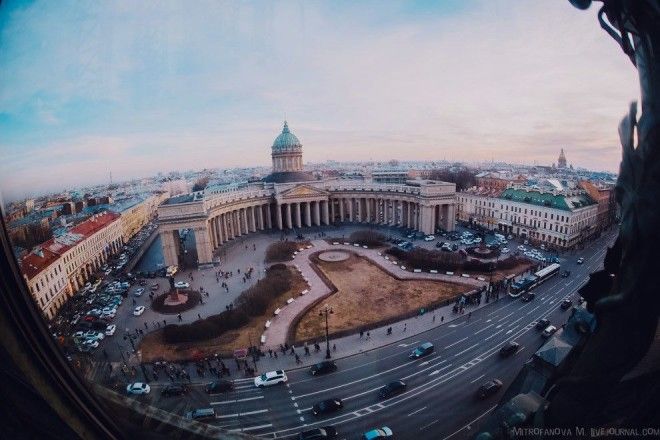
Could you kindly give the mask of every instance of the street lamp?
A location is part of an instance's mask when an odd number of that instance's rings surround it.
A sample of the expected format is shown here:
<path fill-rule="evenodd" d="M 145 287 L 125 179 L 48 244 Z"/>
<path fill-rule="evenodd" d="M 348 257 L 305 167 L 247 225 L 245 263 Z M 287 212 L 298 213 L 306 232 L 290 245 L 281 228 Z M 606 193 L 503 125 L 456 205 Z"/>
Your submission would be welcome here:
<path fill-rule="evenodd" d="M 329 342 L 328 318 L 328 314 L 332 314 L 334 313 L 331 307 L 329 309 L 328 305 L 325 305 L 323 309 L 319 312 L 319 316 L 324 316 L 325 314 L 325 325 L 326 347 L 326 359 L 330 359 L 331 357 Z"/>

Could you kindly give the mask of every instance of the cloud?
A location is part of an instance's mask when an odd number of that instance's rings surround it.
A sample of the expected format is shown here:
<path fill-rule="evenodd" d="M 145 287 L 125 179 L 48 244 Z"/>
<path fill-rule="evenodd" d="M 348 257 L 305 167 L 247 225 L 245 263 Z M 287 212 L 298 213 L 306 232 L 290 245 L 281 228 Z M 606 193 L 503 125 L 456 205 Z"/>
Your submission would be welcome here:
<path fill-rule="evenodd" d="M 110 167 L 115 177 L 148 174 L 156 170 L 268 164 L 269 147 L 285 116 L 305 147 L 305 160 L 418 159 L 491 160 L 554 163 L 560 148 L 565 148 L 569 162 L 579 166 L 616 170 L 620 156 L 616 127 L 629 102 L 638 98 L 636 71 L 596 22 L 596 11 L 579 12 L 567 3 L 548 0 L 531 2 L 483 1 L 431 4 L 402 2 L 354 3 L 281 2 L 275 3 L 197 2 L 119 2 L 65 3 L 39 2 L 20 8 L 0 8 L 3 48 L 0 58 L 0 118 L 3 189 L 47 187 L 48 175 L 57 176 L 53 185 L 105 175 Z"/>

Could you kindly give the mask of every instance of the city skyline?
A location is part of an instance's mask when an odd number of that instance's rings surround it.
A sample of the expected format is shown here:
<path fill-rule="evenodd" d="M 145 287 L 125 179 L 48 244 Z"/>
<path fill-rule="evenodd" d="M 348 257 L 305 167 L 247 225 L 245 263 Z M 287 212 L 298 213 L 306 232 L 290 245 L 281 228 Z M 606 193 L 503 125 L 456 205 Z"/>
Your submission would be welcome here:
<path fill-rule="evenodd" d="M 284 2 L 258 9 L 254 4 L 139 5 L 79 4 L 75 9 L 44 3 L 12 3 L 0 7 L 4 53 L 0 58 L 0 124 L 2 157 L 0 188 L 6 199 L 77 185 L 106 182 L 110 171 L 117 180 L 155 175 L 157 171 L 265 166 L 270 162 L 268 151 L 285 118 L 302 141 L 308 162 L 369 160 L 373 159 L 487 161 L 555 163 L 560 148 L 567 150 L 568 162 L 580 167 L 617 171 L 620 153 L 616 127 L 628 104 L 638 96 L 636 72 L 595 24 L 595 10 L 577 15 L 568 3 L 546 2 L 523 4 L 508 2 L 425 2 L 372 4 Z"/>

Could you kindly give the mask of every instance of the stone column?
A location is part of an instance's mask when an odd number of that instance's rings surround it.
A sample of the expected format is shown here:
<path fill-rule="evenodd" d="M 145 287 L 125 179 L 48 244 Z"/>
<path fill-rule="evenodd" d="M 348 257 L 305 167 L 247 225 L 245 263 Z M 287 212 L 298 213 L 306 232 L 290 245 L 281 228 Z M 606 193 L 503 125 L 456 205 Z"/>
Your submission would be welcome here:
<path fill-rule="evenodd" d="M 371 198 L 367 198 L 365 202 L 366 204 L 366 214 L 367 222 L 371 222 L 371 204 L 372 200 Z"/>
<path fill-rule="evenodd" d="M 326 200 L 322 202 L 323 206 L 323 222 L 325 225 L 329 225 L 330 221 L 329 209 L 329 205 L 330 201 Z"/>
<path fill-rule="evenodd" d="M 321 225 L 321 218 L 320 207 L 321 201 L 315 201 L 314 204 L 314 223 L 317 227 Z"/>
<path fill-rule="evenodd" d="M 305 222 L 306 226 L 311 227 L 312 225 L 311 212 L 311 208 L 310 203 L 312 202 L 305 202 Z"/>
<path fill-rule="evenodd" d="M 214 249 L 218 247 L 218 245 L 216 233 L 214 225 L 214 219 L 208 219 L 206 223 L 207 230 L 209 230 L 209 235 L 211 243 L 212 249 Z"/>
<path fill-rule="evenodd" d="M 243 230 L 246 235 L 250 232 L 248 216 L 248 208 L 243 208 L 242 210 Z"/>
<path fill-rule="evenodd" d="M 292 214 L 291 209 L 292 211 L 291 205 L 292 204 L 288 203 L 286 205 L 286 222 L 287 228 L 292 229 L 293 227 L 292 218 Z"/>
<path fill-rule="evenodd" d="M 282 230 L 283 228 L 282 210 L 282 206 L 276 203 L 276 222 L 278 230 Z"/>
<path fill-rule="evenodd" d="M 344 200 L 343 198 L 339 198 L 338 200 L 339 202 L 340 220 L 342 222 L 344 222 Z"/>
<path fill-rule="evenodd" d="M 295 224 L 297 228 L 301 228 L 302 227 L 301 216 L 301 203 L 296 203 L 295 206 L 296 223 Z"/>
<path fill-rule="evenodd" d="M 265 229 L 264 221 L 264 217 L 263 213 L 264 207 L 263 205 L 259 205 L 258 208 L 258 221 L 260 231 Z"/>
<path fill-rule="evenodd" d="M 329 198 L 328 202 L 329 206 L 331 222 L 335 222 L 336 221 L 335 204 L 335 199 L 331 198 Z"/>
<path fill-rule="evenodd" d="M 164 262 L 165 266 L 178 265 L 178 256 L 176 250 L 175 238 L 173 231 L 160 231 L 159 233 L 161 241 L 162 250 L 164 258 Z"/>
<path fill-rule="evenodd" d="M 237 236 L 242 236 L 241 229 L 240 214 L 240 210 L 235 210 L 233 211 L 234 221 L 234 227 L 235 235 Z"/>
<path fill-rule="evenodd" d="M 222 219 L 221 215 L 218 215 L 217 220 L 217 226 L 218 234 L 220 238 L 220 244 L 224 244 L 227 240 L 227 238 L 225 234 L 224 233 L 222 226 Z"/>
<path fill-rule="evenodd" d="M 208 231 L 206 227 L 195 228 L 195 237 L 198 260 L 199 265 L 212 263 L 212 251 L 210 239 Z"/>
<path fill-rule="evenodd" d="M 270 202 L 266 204 L 266 221 L 267 227 L 268 229 L 272 229 L 272 219 L 271 206 Z M 279 222 L 279 229 L 283 229 L 281 227 L 281 210 L 278 216 L 280 221 Z M 279 205 L 275 205 L 278 207 L 279 209 Z"/>
<path fill-rule="evenodd" d="M 256 226 L 256 222 L 255 207 L 253 206 L 249 208 L 250 216 L 250 230 L 251 232 L 255 232 L 257 230 Z"/>
<path fill-rule="evenodd" d="M 353 222 L 353 214 L 354 208 L 353 199 L 352 197 L 347 199 L 348 205 L 349 222 Z"/>

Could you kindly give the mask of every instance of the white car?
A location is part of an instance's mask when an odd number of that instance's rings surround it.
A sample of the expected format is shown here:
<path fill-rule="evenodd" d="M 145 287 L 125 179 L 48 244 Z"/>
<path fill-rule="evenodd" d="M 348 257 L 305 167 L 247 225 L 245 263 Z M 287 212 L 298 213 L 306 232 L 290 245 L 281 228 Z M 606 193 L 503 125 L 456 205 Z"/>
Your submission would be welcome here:
<path fill-rule="evenodd" d="M 277 370 L 268 372 L 267 372 L 255 378 L 254 381 L 255 386 L 261 388 L 268 386 L 279 384 L 285 384 L 288 380 L 286 373 L 282 370 Z"/>
<path fill-rule="evenodd" d="M 77 338 L 84 338 L 84 336 L 85 336 L 83 331 L 76 331 L 72 336 L 72 338 L 76 339 Z"/>
<path fill-rule="evenodd" d="M 86 346 L 92 348 L 96 348 L 100 345 L 99 344 L 98 340 L 91 339 L 87 339 L 82 342 L 82 346 Z"/>
<path fill-rule="evenodd" d="M 178 282 L 176 282 L 175 285 L 176 288 L 189 288 L 190 286 L 190 284 L 186 282 L 180 281 Z"/>
<path fill-rule="evenodd" d="M 105 276 L 106 275 L 110 275 L 111 273 L 111 269 L 108 269 L 104 271 Z"/>
<path fill-rule="evenodd" d="M 509 249 L 505 247 L 505 249 L 504 247 L 501 251 L 501 253 L 508 253 L 509 251 Z"/>
<path fill-rule="evenodd" d="M 424 238 L 425 241 L 431 241 L 435 240 L 435 236 L 433 235 L 429 235 Z"/>
<path fill-rule="evenodd" d="M 143 306 L 138 306 L 134 309 L 133 314 L 135 316 L 139 316 L 143 314 L 145 310 L 145 307 Z"/>
<path fill-rule="evenodd" d="M 113 336 L 116 330 L 116 325 L 112 324 L 113 325 L 110 325 L 106 328 L 105 333 L 106 336 Z"/>
<path fill-rule="evenodd" d="M 145 383 L 138 382 L 130 384 L 129 384 L 126 389 L 126 390 L 128 394 L 139 395 L 148 394 L 150 391 L 150 386 Z"/>
<path fill-rule="evenodd" d="M 542 333 L 542 336 L 547 338 L 553 335 L 557 330 L 557 329 L 554 325 L 550 325 L 544 329 Z"/>
<path fill-rule="evenodd" d="M 90 330 L 84 334 L 84 337 L 88 339 L 93 339 L 100 340 L 104 339 L 104 334 L 93 330 Z"/>
<path fill-rule="evenodd" d="M 139 288 L 134 291 L 134 295 L 138 297 L 142 295 L 144 293 L 145 289 L 143 288 Z"/>

